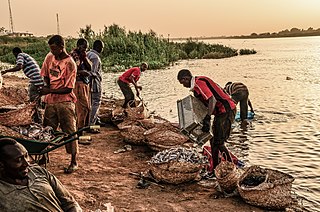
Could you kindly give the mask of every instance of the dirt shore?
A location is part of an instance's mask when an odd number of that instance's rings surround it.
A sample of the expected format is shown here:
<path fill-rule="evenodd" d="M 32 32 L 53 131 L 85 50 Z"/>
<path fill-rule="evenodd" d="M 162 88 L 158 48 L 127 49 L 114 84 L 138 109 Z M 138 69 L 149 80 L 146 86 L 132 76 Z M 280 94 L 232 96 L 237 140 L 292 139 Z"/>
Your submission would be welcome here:
<path fill-rule="evenodd" d="M 90 134 L 93 140 L 92 145 L 80 145 L 80 153 L 78 157 L 79 169 L 75 172 L 71 174 L 64 174 L 63 169 L 70 162 L 70 155 L 67 155 L 63 147 L 49 153 L 50 161 L 46 168 L 58 177 L 58 178 L 74 196 L 84 211 L 107 211 L 107 204 L 114 206 L 114 211 L 159 211 L 164 212 L 175 211 L 179 212 L 184 211 L 256 211 L 264 211 L 256 207 L 247 204 L 239 197 L 224 197 L 216 198 L 218 193 L 215 187 L 216 181 L 210 180 L 177 185 L 163 184 L 150 184 L 149 188 L 141 189 L 136 187 L 140 179 L 129 173 L 140 173 L 148 170 L 148 161 L 155 153 L 145 146 L 132 146 L 132 150 L 116 154 L 115 151 L 127 144 L 123 141 L 120 132 L 116 127 L 110 125 L 101 128 L 101 133 L 97 134 Z M 4 86 L 27 86 L 28 81 L 14 77 L 4 76 Z"/>
<path fill-rule="evenodd" d="M 129 173 L 133 172 L 138 173 L 148 170 L 148 161 L 154 153 L 148 147 L 142 146 L 132 146 L 132 150 L 116 154 L 114 152 L 127 144 L 122 139 L 118 129 L 111 126 L 101 128 L 101 133 L 92 135 L 93 141 L 91 145 L 80 145 L 79 164 L 79 170 L 69 175 L 63 174 L 63 167 L 67 165 L 69 161 L 69 157 L 65 152 L 64 147 L 50 153 L 50 162 L 47 169 L 55 174 L 71 192 L 84 210 L 87 211 L 106 210 L 105 204 L 110 203 L 115 209 L 115 211 L 216 211 L 263 211 L 243 202 L 240 197 L 222 198 L 215 199 L 217 192 L 214 187 L 216 181 L 195 182 L 178 185 L 163 184 L 157 185 L 152 183 L 147 189 L 140 189 L 136 188 L 139 179 Z"/>

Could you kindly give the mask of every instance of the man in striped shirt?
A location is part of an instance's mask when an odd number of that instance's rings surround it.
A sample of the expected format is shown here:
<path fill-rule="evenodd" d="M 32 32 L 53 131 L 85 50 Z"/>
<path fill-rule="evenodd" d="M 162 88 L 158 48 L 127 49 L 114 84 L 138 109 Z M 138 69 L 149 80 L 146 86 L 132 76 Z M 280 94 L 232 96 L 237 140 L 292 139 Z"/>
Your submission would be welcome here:
<path fill-rule="evenodd" d="M 179 71 L 177 78 L 180 83 L 185 87 L 190 88 L 190 91 L 193 91 L 195 97 L 197 98 L 206 105 L 208 109 L 207 114 L 203 121 L 202 131 L 209 132 L 211 123 L 210 124 L 211 115 L 214 115 L 214 119 L 212 128 L 214 136 L 210 141 L 211 148 L 213 161 L 213 169 L 215 169 L 219 163 L 219 150 L 223 156 L 225 152 L 226 159 L 232 163 L 232 160 L 228 150 L 224 145 L 225 141 L 229 138 L 231 131 L 231 125 L 234 121 L 236 104 L 232 100 L 229 95 L 224 92 L 224 91 L 219 85 L 209 78 L 204 76 L 192 76 L 191 72 L 187 69 L 183 69 Z"/>
<path fill-rule="evenodd" d="M 36 100 L 39 96 L 39 89 L 43 87 L 44 83 L 43 79 L 40 74 L 40 69 L 38 63 L 31 56 L 27 54 L 22 52 L 22 51 L 19 47 L 15 47 L 12 51 L 14 55 L 16 58 L 16 66 L 10 69 L 5 70 L 0 73 L 3 75 L 9 72 L 16 72 L 22 69 L 25 75 L 30 79 L 29 84 L 29 101 L 32 102 Z M 39 111 L 37 109 L 33 118 L 35 122 L 39 123 L 43 122 L 42 121 L 40 117 Z M 40 101 L 37 102 L 40 103 Z"/>
<path fill-rule="evenodd" d="M 249 105 L 251 112 L 254 113 L 254 111 L 251 102 L 248 97 L 249 97 L 249 92 L 247 86 L 242 83 L 238 82 L 233 82 L 235 83 L 229 82 L 225 85 L 225 91 L 229 94 L 236 104 L 238 104 L 239 101 L 240 103 L 240 117 L 241 121 L 245 121 L 243 120 L 247 119 L 248 109 L 248 105 Z"/>

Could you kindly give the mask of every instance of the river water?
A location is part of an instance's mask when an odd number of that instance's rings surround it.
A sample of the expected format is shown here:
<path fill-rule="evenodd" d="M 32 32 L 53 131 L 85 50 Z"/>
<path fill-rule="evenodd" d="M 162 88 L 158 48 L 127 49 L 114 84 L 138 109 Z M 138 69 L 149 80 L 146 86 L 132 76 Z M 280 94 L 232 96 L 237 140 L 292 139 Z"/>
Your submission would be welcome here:
<path fill-rule="evenodd" d="M 189 95 L 189 90 L 180 85 L 176 78 L 178 71 L 183 68 L 187 68 L 195 75 L 207 75 L 223 87 L 227 81 L 236 81 L 245 83 L 249 88 L 251 100 L 256 114 L 255 118 L 247 128 L 236 125 L 229 140 L 228 146 L 237 156 L 248 164 L 256 164 L 264 167 L 281 170 L 294 176 L 293 190 L 299 197 L 303 205 L 310 211 L 320 211 L 320 142 L 320 126 L 319 122 L 320 108 L 320 37 L 300 37 L 298 38 L 251 39 L 235 39 L 205 40 L 205 42 L 222 44 L 236 49 L 247 48 L 256 50 L 257 54 L 253 55 L 239 56 L 224 59 L 194 60 L 180 61 L 167 69 L 145 71 L 139 82 L 143 87 L 141 95 L 150 110 L 173 122 L 178 122 L 176 101 Z M 116 82 L 117 74 L 104 73 L 104 91 L 107 96 L 122 97 Z"/>

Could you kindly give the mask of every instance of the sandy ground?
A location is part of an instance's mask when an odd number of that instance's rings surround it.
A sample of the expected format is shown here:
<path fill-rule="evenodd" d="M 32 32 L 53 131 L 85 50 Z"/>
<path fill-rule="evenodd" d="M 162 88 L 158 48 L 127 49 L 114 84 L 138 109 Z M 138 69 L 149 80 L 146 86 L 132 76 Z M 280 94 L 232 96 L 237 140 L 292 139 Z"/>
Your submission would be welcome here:
<path fill-rule="evenodd" d="M 97 211 L 98 209 L 107 211 L 107 204 L 114 206 L 114 211 L 159 211 L 164 212 L 175 211 L 179 212 L 188 211 L 262 211 L 261 209 L 248 205 L 239 197 L 225 197 L 215 198 L 218 193 L 215 188 L 216 182 L 212 180 L 193 182 L 178 185 L 162 184 L 151 184 L 148 188 L 142 189 L 136 188 L 139 180 L 136 176 L 130 174 L 131 172 L 138 173 L 148 171 L 148 161 L 155 153 L 145 146 L 132 146 L 132 150 L 116 154 L 114 152 L 127 144 L 123 142 L 118 129 L 112 125 L 101 128 L 101 134 L 90 134 L 93 140 L 92 145 L 80 145 L 80 152 L 78 156 L 79 168 L 77 171 L 71 174 L 64 174 L 62 169 L 69 164 L 70 159 L 70 155 L 66 154 L 64 147 L 59 148 L 49 153 L 50 161 L 46 168 L 58 177 L 58 178 L 74 196 L 84 211 Z M 27 86 L 29 80 L 12 77 L 4 76 L 4 86 Z"/>
<path fill-rule="evenodd" d="M 63 173 L 63 167 L 69 163 L 69 157 L 65 152 L 64 148 L 60 148 L 50 153 L 50 162 L 47 168 L 56 175 L 71 192 L 84 210 L 86 211 L 106 210 L 105 204 L 110 203 L 115 209 L 115 211 L 217 211 L 262 211 L 245 203 L 238 197 L 221 198 L 215 199 L 217 192 L 214 187 L 216 181 L 210 180 L 177 185 L 163 184 L 151 184 L 148 188 L 144 189 L 136 188 L 139 178 L 129 174 L 131 172 L 139 173 L 148 170 L 148 161 L 154 153 L 147 146 L 132 146 L 132 150 L 116 154 L 114 152 L 127 144 L 122 139 L 118 129 L 112 126 L 101 128 L 101 134 L 91 134 L 93 141 L 91 145 L 80 145 L 79 164 L 79 169 L 75 172 L 68 175 Z"/>

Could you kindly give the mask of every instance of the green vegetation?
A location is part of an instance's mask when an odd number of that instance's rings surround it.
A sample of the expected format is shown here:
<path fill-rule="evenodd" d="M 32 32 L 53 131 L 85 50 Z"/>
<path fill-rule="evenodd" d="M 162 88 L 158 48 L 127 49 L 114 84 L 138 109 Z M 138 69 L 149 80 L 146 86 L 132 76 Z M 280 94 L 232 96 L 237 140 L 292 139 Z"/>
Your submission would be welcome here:
<path fill-rule="evenodd" d="M 105 43 L 105 47 L 101 55 L 104 70 L 111 71 L 122 71 L 130 67 L 139 65 L 143 61 L 148 62 L 150 69 L 157 69 L 166 67 L 181 59 L 216 59 L 230 57 L 238 55 L 237 50 L 232 48 L 217 44 L 208 44 L 190 39 L 185 42 L 170 42 L 169 40 L 157 35 L 152 29 L 147 33 L 127 31 L 115 24 L 104 28 L 102 32 L 98 33 L 94 32 L 90 25 L 80 29 L 79 33 L 79 37 L 87 38 L 91 47 L 94 40 L 99 39 Z M 29 54 L 37 60 L 40 66 L 49 50 L 47 43 L 50 36 L 44 37 L 18 37 L 0 36 L 0 61 L 15 64 L 15 58 L 11 52 L 14 47 L 19 47 L 25 52 Z M 66 48 L 69 53 L 75 47 L 77 39 L 75 38 L 66 38 Z"/>
<path fill-rule="evenodd" d="M 249 50 L 251 49 L 240 49 L 239 52 L 240 56 L 241 55 L 256 54 L 257 52 L 253 49 Z"/>

